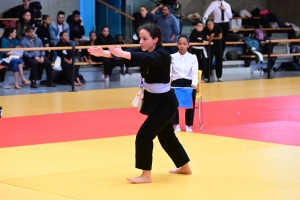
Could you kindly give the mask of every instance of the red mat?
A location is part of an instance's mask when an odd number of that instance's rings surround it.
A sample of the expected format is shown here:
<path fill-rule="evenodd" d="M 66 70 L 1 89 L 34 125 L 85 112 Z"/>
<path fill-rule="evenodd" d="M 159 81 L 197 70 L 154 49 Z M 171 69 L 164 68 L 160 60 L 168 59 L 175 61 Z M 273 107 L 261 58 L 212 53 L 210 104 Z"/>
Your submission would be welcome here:
<path fill-rule="evenodd" d="M 300 96 L 289 96 L 285 97 L 279 97 L 213 102 L 203 103 L 204 117 L 204 122 L 205 128 L 203 132 L 199 131 L 197 115 L 195 115 L 194 131 L 200 133 L 209 134 L 253 140 L 283 144 L 300 146 Z M 120 109 L 96 111 L 33 116 L 25 117 L 3 118 L 0 121 L 0 147 L 7 147 L 48 143 L 82 140 L 110 137 L 122 136 L 135 134 L 146 117 L 139 114 L 136 108 L 130 108 L 128 109 Z M 182 129 L 184 131 L 184 115 L 180 111 L 180 117 Z"/>

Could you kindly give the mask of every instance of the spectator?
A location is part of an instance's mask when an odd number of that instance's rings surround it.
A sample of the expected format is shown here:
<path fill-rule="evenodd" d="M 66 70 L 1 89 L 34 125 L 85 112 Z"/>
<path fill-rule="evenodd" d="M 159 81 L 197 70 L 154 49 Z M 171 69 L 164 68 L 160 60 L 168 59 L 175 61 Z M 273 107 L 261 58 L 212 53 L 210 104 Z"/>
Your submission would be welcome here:
<path fill-rule="evenodd" d="M 59 11 L 57 14 L 57 20 L 56 22 L 52 22 L 49 27 L 50 37 L 50 42 L 51 46 L 56 46 L 56 45 L 60 39 L 59 35 L 60 35 L 61 32 L 66 32 L 69 36 L 69 26 L 68 24 L 64 22 L 65 18 L 65 13 L 63 11 Z"/>
<path fill-rule="evenodd" d="M 90 65 L 93 62 L 101 62 L 101 60 L 99 58 L 89 54 L 87 50 L 88 49 L 82 49 L 82 56 L 84 59 L 84 61 L 89 63 Z M 97 38 L 96 33 L 93 31 L 92 30 L 89 34 L 89 38 L 90 40 L 85 42 L 84 45 L 85 46 L 95 46 L 95 42 Z"/>
<path fill-rule="evenodd" d="M 101 31 L 97 36 L 97 38 L 95 44 L 98 45 L 111 45 L 115 44 L 113 37 L 109 34 L 109 29 L 107 26 L 103 26 L 101 29 Z M 101 62 L 103 62 L 104 70 L 104 77 L 105 81 L 109 81 L 109 77 L 111 76 L 113 68 L 114 68 L 114 64 L 112 60 L 104 57 L 100 57 Z"/>
<path fill-rule="evenodd" d="M 72 80 L 72 50 L 56 50 L 57 54 L 61 59 L 61 66 L 65 75 L 70 83 Z M 68 42 L 68 36 L 67 32 L 64 32 L 64 31 L 60 33 L 60 40 L 56 45 L 56 47 L 69 47 L 73 46 Z M 80 80 L 79 75 L 77 71 L 75 71 L 75 76 L 74 85 L 77 86 L 81 86 L 83 85 Z"/>
<path fill-rule="evenodd" d="M 151 11 L 152 14 L 156 14 L 154 13 L 160 8 L 162 8 L 162 15 L 160 15 L 156 16 L 157 22 L 157 24 L 160 28 L 162 32 L 162 42 L 165 43 L 176 43 L 177 39 L 177 35 L 181 34 L 180 33 L 179 21 L 178 21 L 174 15 L 170 13 L 169 7 L 166 5 L 160 5 Z M 176 46 L 172 46 L 170 47 L 166 47 L 166 48 L 170 53 L 171 54 L 175 53 L 177 51 L 177 47 Z"/>
<path fill-rule="evenodd" d="M 2 56 L 1 54 L 0 56 L 0 61 L 2 57 L 3 58 L 9 58 L 8 60 L 4 59 L 3 65 L 7 65 L 9 69 L 13 71 L 14 73 L 14 88 L 17 89 L 21 89 L 21 88 L 18 83 L 18 76 L 20 75 L 23 85 L 27 85 L 31 83 L 24 77 L 23 70 L 23 66 L 22 55 L 21 51 L 11 51 L 9 52 L 3 52 Z M 1 39 L 1 48 L 14 48 L 18 47 L 18 43 L 16 39 L 16 29 L 10 27 L 10 28 L 5 29 L 5 30 Z"/>
<path fill-rule="evenodd" d="M 204 31 L 206 39 L 210 42 L 213 42 L 213 46 L 212 44 L 209 61 L 211 64 L 214 56 L 215 58 L 216 62 L 215 71 L 216 69 L 216 74 L 218 81 L 218 82 L 222 82 L 222 78 L 221 80 L 222 74 L 223 63 L 222 56 L 222 32 L 221 28 L 217 25 L 214 24 L 213 20 L 210 19 L 206 21 L 206 26 L 203 31 Z M 209 74 L 211 74 L 208 70 L 204 76 L 205 77 L 205 81 L 207 81 Z"/>
<path fill-rule="evenodd" d="M 17 34 L 17 38 L 18 40 L 22 40 L 22 38 L 26 36 L 26 35 L 25 31 L 27 27 L 32 26 L 31 18 L 31 14 L 29 10 L 25 10 L 23 13 L 22 17 L 17 24 L 16 28 Z"/>
<path fill-rule="evenodd" d="M 68 16 L 67 21 L 68 24 L 70 29 L 70 40 L 73 40 L 76 44 L 76 42 L 79 43 L 75 45 L 77 45 L 82 43 L 82 37 L 85 33 L 85 30 L 83 25 L 82 24 L 82 19 L 80 17 L 80 12 L 78 10 L 74 10 L 72 15 Z"/>
<path fill-rule="evenodd" d="M 30 12 L 31 16 L 30 22 L 31 26 L 35 27 L 35 18 L 36 18 L 34 9 L 31 5 L 30 2 L 32 1 L 28 0 L 23 0 L 23 6 L 18 6 L 18 10 L 17 8 L 16 12 L 19 13 L 19 20 L 22 20 L 24 11 L 26 10 L 26 11 L 28 10 Z"/>
<path fill-rule="evenodd" d="M 221 28 L 223 36 L 221 41 L 222 47 L 222 54 L 223 56 L 226 45 L 226 41 L 229 31 L 229 20 L 233 17 L 232 12 L 230 4 L 226 2 L 223 0 L 214 0 L 209 6 L 205 12 L 203 17 L 204 19 L 208 19 L 208 17 L 212 12 L 213 14 L 214 20 L 214 24 L 218 25 Z"/>
<path fill-rule="evenodd" d="M 140 8 L 140 12 L 137 12 L 133 14 L 133 17 L 136 19 L 133 21 L 134 27 L 134 35 L 135 33 L 134 39 L 135 43 L 137 43 L 139 42 L 138 35 L 138 31 L 137 33 L 139 26 L 141 26 L 143 24 L 150 23 L 154 23 L 155 17 L 155 15 L 150 12 L 149 14 L 148 10 L 146 6 L 141 6 Z"/>
<path fill-rule="evenodd" d="M 126 42 L 127 41 L 123 40 L 123 36 L 121 34 L 117 34 L 115 37 L 115 44 L 125 44 Z M 126 64 L 123 64 L 119 67 L 121 67 L 121 73 L 122 75 L 129 74 L 131 75 L 132 73 L 129 72 L 129 67 L 126 66 Z M 126 50 L 126 48 L 123 48 L 123 50 Z"/>
<path fill-rule="evenodd" d="M 50 46 L 49 42 L 50 44 L 50 38 L 49 25 L 51 24 L 51 20 L 49 15 L 43 15 L 42 19 L 43 23 L 44 24 L 40 25 L 36 32 L 36 33 L 38 37 L 39 38 L 40 38 L 42 42 L 44 47 L 48 47 Z M 46 51 L 46 55 L 48 59 L 50 54 L 49 52 L 51 51 Z"/>
<path fill-rule="evenodd" d="M 203 77 L 206 72 L 207 68 L 207 61 L 208 59 L 207 52 L 204 46 L 192 46 L 191 51 L 191 53 L 196 55 L 197 56 L 198 64 L 198 69 L 201 70 L 202 70 Z M 189 40 L 190 38 L 190 42 L 194 42 L 201 43 L 205 40 L 206 40 L 204 30 L 203 32 L 204 26 L 203 22 L 199 21 L 198 20 L 195 24 L 194 29 L 190 35 Z"/>
<path fill-rule="evenodd" d="M 47 80 L 45 85 L 48 87 L 56 87 L 56 86 L 52 81 L 52 67 L 51 63 L 45 56 L 45 52 L 43 51 L 39 51 L 33 50 L 35 51 L 25 51 L 23 55 L 24 60 L 26 65 L 31 67 L 30 68 L 30 77 L 31 83 L 30 87 L 33 88 L 38 88 L 36 81 L 39 74 L 39 79 L 41 78 L 43 70 L 45 67 L 47 78 Z M 20 44 L 22 47 L 27 48 L 34 48 L 43 47 L 43 44 L 41 40 L 37 37 L 35 37 L 34 28 L 32 27 L 27 27 L 26 30 L 26 37 L 23 38 Z"/>
<path fill-rule="evenodd" d="M 171 81 L 172 79 L 171 86 L 174 87 L 190 87 L 194 89 L 192 93 L 193 103 L 194 106 L 196 92 L 198 81 L 198 64 L 197 59 L 195 55 L 191 54 L 187 51 L 189 47 L 188 36 L 181 35 L 178 39 L 177 45 L 179 50 L 177 53 L 171 55 Z M 186 121 L 186 132 L 193 132 L 192 128 L 194 117 L 194 108 L 186 109 L 185 117 Z M 173 123 L 175 132 L 180 132 L 181 130 L 179 124 L 179 119 L 178 108 L 173 119 Z"/>

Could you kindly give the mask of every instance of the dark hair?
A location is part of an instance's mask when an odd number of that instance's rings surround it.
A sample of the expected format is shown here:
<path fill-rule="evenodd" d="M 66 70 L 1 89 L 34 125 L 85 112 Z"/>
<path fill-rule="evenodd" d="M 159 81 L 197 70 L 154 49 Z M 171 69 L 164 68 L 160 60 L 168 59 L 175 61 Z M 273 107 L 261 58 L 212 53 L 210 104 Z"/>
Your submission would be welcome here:
<path fill-rule="evenodd" d="M 64 33 L 68 33 L 65 31 L 61 31 L 63 32 L 60 32 L 59 36 L 62 37 Z"/>
<path fill-rule="evenodd" d="M 80 15 L 80 11 L 76 10 L 74 10 L 72 14 L 74 15 L 72 16 L 76 15 Z"/>
<path fill-rule="evenodd" d="M 117 38 L 121 36 L 122 37 L 124 37 L 120 34 L 118 34 L 115 36 L 115 40 L 117 40 Z"/>
<path fill-rule="evenodd" d="M 28 11 L 31 15 L 31 13 L 29 9 L 25 9 L 23 12 L 22 16 L 24 16 Z"/>
<path fill-rule="evenodd" d="M 140 8 L 146 8 L 144 9 L 148 10 L 146 6 L 145 5 L 141 5 L 143 6 L 140 6 Z"/>
<path fill-rule="evenodd" d="M 138 33 L 143 29 L 149 32 L 151 37 L 152 37 L 152 39 L 158 38 L 157 46 L 158 45 L 162 45 L 162 33 L 160 28 L 156 25 L 152 23 L 148 23 L 141 25 L 138 29 Z"/>
<path fill-rule="evenodd" d="M 194 26 L 197 26 L 199 24 L 203 24 L 203 22 L 198 20 L 199 21 L 194 22 Z"/>
<path fill-rule="evenodd" d="M 107 27 L 109 26 L 104 26 L 101 28 L 101 32 L 102 31 L 106 28 L 110 29 Z"/>
<path fill-rule="evenodd" d="M 214 21 L 211 19 L 207 19 L 206 24 L 207 27 L 208 22 L 212 22 L 214 25 Z"/>
<path fill-rule="evenodd" d="M 42 18 L 43 23 L 44 21 L 45 20 L 51 16 L 47 15 L 43 15 Z"/>
<path fill-rule="evenodd" d="M 164 8 L 162 7 L 167 7 L 168 9 L 169 10 L 170 10 L 169 6 L 166 4 L 165 4 L 161 7 Z"/>
<path fill-rule="evenodd" d="M 180 35 L 177 40 L 177 42 L 178 42 L 180 38 L 185 38 L 189 44 L 189 38 L 185 35 Z"/>
<path fill-rule="evenodd" d="M 94 31 L 90 31 L 89 35 L 90 37 L 92 33 L 96 33 L 95 34 L 97 33 Z"/>
<path fill-rule="evenodd" d="M 57 16 L 61 15 L 65 15 L 65 12 L 61 11 L 60 10 L 57 14 Z"/>
<path fill-rule="evenodd" d="M 11 33 L 13 33 L 16 29 L 12 27 L 7 27 L 9 28 L 4 29 L 4 32 L 1 38 L 4 37 L 9 37 Z"/>

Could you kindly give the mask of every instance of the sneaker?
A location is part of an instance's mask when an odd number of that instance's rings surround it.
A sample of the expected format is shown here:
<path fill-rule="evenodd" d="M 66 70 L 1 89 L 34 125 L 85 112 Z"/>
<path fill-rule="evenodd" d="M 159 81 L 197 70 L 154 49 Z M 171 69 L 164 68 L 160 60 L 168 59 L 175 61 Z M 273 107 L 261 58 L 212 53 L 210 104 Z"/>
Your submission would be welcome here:
<path fill-rule="evenodd" d="M 218 78 L 218 82 L 222 82 L 224 81 L 220 78 Z"/>
<path fill-rule="evenodd" d="M 186 132 L 193 132 L 192 128 L 190 127 L 192 126 L 186 126 Z"/>
<path fill-rule="evenodd" d="M 203 80 L 206 82 L 208 82 L 208 79 L 206 78 Z"/>
<path fill-rule="evenodd" d="M 30 88 L 38 88 L 37 84 L 34 82 L 32 82 L 30 86 Z"/>
<path fill-rule="evenodd" d="M 46 82 L 45 86 L 48 87 L 56 87 L 56 85 L 51 81 L 47 82 Z"/>
<path fill-rule="evenodd" d="M 105 78 L 104 77 L 105 82 L 109 82 L 109 77 Z"/>
<path fill-rule="evenodd" d="M 11 89 L 11 86 L 7 83 L 3 85 L 2 88 L 5 89 Z"/>
<path fill-rule="evenodd" d="M 181 132 L 180 126 L 178 125 L 176 125 L 174 129 L 174 132 Z"/>

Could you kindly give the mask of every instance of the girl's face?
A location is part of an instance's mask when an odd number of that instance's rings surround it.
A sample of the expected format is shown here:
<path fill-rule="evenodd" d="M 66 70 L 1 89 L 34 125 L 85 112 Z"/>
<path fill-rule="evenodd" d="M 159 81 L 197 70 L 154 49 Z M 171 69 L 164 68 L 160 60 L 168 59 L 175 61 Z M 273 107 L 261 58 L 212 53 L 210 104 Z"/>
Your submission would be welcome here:
<path fill-rule="evenodd" d="M 26 12 L 23 16 L 24 20 L 27 22 L 29 22 L 31 20 L 31 16 L 30 12 Z"/>
<path fill-rule="evenodd" d="M 90 35 L 90 39 L 91 41 L 95 41 L 97 37 L 96 34 L 97 33 L 91 33 Z"/>
<path fill-rule="evenodd" d="M 177 43 L 177 46 L 179 50 L 179 53 L 183 55 L 187 52 L 189 45 L 189 44 L 186 38 L 182 37 L 180 38 L 179 39 Z"/>
<path fill-rule="evenodd" d="M 44 22 L 48 25 L 52 24 L 51 23 L 51 18 L 49 17 L 45 19 Z"/>
<path fill-rule="evenodd" d="M 109 29 L 108 28 L 104 28 L 102 31 L 102 35 L 105 37 L 107 37 L 109 34 Z"/>
<path fill-rule="evenodd" d="M 214 23 L 210 21 L 208 23 L 207 21 L 207 26 L 209 30 L 212 30 L 214 27 Z"/>
<path fill-rule="evenodd" d="M 203 29 L 203 24 L 202 23 L 198 23 L 195 27 L 195 29 L 199 32 L 201 32 Z"/>
<path fill-rule="evenodd" d="M 13 38 L 16 38 L 17 33 L 15 29 L 11 34 L 10 32 L 10 36 Z"/>
<path fill-rule="evenodd" d="M 143 29 L 141 30 L 140 30 L 139 34 L 140 40 L 140 44 L 143 51 L 146 51 L 150 52 L 154 50 L 156 48 L 156 44 L 158 40 L 158 38 L 154 38 L 154 40 L 150 35 L 150 34 L 147 30 Z"/>

